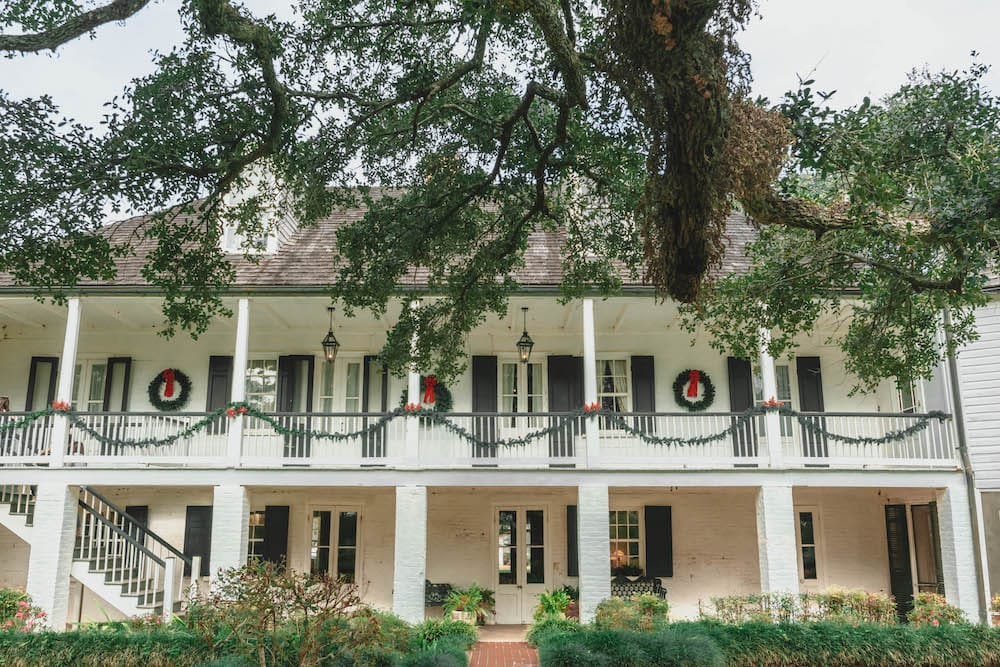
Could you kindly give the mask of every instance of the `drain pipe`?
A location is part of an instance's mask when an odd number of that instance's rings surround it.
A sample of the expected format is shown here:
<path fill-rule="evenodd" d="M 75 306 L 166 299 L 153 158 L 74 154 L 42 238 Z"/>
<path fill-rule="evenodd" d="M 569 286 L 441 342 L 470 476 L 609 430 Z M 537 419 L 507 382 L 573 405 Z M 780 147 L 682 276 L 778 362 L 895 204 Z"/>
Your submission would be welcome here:
<path fill-rule="evenodd" d="M 953 338 L 950 331 L 951 321 L 949 309 L 944 308 L 944 323 L 947 358 L 952 400 L 952 405 L 962 470 L 965 478 L 973 539 L 975 571 L 980 604 L 980 623 L 989 624 L 989 598 L 986 589 L 982 545 L 982 525 L 979 501 L 974 472 L 969 454 L 963 404 L 961 394 L 957 361 L 953 349 Z"/>

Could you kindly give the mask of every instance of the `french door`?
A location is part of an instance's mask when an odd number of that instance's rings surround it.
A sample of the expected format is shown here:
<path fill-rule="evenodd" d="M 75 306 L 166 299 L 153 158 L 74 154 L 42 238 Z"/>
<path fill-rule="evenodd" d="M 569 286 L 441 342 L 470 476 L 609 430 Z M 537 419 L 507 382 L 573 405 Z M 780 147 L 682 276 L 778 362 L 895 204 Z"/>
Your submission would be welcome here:
<path fill-rule="evenodd" d="M 494 510 L 495 562 L 496 620 L 498 624 L 525 624 L 531 622 L 538 595 L 544 592 L 548 584 L 550 561 L 546 542 L 547 536 L 547 510 L 540 507 L 499 506 Z"/>

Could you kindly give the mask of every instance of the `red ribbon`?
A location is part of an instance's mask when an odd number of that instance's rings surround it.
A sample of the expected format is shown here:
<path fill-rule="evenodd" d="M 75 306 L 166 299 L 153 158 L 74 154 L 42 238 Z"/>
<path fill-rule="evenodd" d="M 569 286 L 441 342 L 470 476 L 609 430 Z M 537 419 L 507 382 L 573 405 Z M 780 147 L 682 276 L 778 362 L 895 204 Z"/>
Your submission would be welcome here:
<path fill-rule="evenodd" d="M 427 376 L 424 380 L 424 385 L 425 391 L 422 399 L 422 403 L 427 404 L 431 404 L 435 403 L 436 398 L 434 389 L 437 382 L 436 376 Z"/>
<path fill-rule="evenodd" d="M 687 392 L 687 398 L 697 398 L 700 379 L 700 370 L 691 370 L 689 374 L 689 384 Z"/>
<path fill-rule="evenodd" d="M 170 398 L 173 396 L 174 390 L 175 375 L 173 369 L 165 369 L 161 374 L 166 383 L 164 391 L 164 398 Z"/>

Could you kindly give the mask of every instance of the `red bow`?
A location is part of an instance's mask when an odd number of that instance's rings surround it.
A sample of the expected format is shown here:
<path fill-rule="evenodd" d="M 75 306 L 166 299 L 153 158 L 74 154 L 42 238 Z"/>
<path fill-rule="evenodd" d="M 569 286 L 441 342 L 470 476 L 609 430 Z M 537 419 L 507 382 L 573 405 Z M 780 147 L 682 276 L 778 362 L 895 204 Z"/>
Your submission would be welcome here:
<path fill-rule="evenodd" d="M 771 398 L 763 402 L 763 407 L 774 408 L 779 408 L 783 406 L 783 402 L 778 400 L 772 396 Z"/>
<path fill-rule="evenodd" d="M 690 381 L 687 392 L 687 398 L 697 398 L 698 394 L 698 389 L 700 381 L 700 370 L 691 370 L 689 373 L 689 381 Z"/>
<path fill-rule="evenodd" d="M 599 402 L 595 402 L 593 403 L 584 403 L 584 410 L 589 413 L 598 411 L 602 408 Z"/>
<path fill-rule="evenodd" d="M 421 405 L 416 403 L 406 403 L 405 408 L 406 412 L 417 412 L 421 410 Z"/>
<path fill-rule="evenodd" d="M 235 417 L 236 413 L 236 409 L 232 407 L 228 407 L 225 411 L 228 417 L 233 418 L 231 417 Z"/>
<path fill-rule="evenodd" d="M 57 411 L 68 411 L 70 407 L 70 403 L 59 401 L 54 401 L 52 404 L 52 408 Z"/>
<path fill-rule="evenodd" d="M 437 377 L 432 375 L 426 377 L 424 380 L 424 386 L 425 390 L 422 400 L 423 404 L 434 404 L 436 399 L 435 394 L 435 386 L 437 382 Z"/>
<path fill-rule="evenodd" d="M 164 398 L 172 398 L 174 391 L 175 374 L 173 369 L 165 369 L 161 375 L 166 384 L 164 391 Z"/>

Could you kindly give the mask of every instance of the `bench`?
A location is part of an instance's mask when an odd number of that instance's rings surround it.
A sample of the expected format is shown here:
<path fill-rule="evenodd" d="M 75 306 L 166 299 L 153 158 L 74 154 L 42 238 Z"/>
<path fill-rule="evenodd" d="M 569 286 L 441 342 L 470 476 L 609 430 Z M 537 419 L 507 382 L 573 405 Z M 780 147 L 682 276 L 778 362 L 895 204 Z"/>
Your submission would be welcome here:
<path fill-rule="evenodd" d="M 431 607 L 442 606 L 451 592 L 453 587 L 447 583 L 433 583 L 425 579 L 425 607 Z"/>
<path fill-rule="evenodd" d="M 623 576 L 618 576 L 611 579 L 611 593 L 612 597 L 628 599 L 635 595 L 641 595 L 646 594 L 653 595 L 665 600 L 667 592 L 663 586 L 660 578 L 652 577 L 639 577 L 633 580 Z"/>

